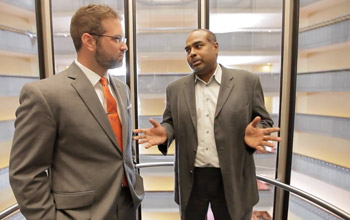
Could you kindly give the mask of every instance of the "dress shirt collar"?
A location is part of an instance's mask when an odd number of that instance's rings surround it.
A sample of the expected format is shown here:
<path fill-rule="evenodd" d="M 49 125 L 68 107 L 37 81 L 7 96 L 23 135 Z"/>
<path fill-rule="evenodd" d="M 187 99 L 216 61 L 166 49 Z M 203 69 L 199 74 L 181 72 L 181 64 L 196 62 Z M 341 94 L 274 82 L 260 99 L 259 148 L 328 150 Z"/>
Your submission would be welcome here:
<path fill-rule="evenodd" d="M 96 73 L 86 67 L 77 60 L 75 60 L 75 62 L 80 68 L 86 76 L 93 86 L 95 86 L 98 82 L 99 84 L 99 81 L 101 77 L 102 76 L 100 76 Z M 109 81 L 109 77 L 107 73 L 107 71 L 104 76 L 105 77 L 107 78 L 107 81 Z"/>

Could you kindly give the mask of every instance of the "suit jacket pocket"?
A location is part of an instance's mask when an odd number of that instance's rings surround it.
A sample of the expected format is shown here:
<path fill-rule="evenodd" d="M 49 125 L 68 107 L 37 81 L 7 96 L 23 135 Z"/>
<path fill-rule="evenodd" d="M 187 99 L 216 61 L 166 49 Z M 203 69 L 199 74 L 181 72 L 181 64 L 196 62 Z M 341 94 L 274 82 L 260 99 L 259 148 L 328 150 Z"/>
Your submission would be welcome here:
<path fill-rule="evenodd" d="M 77 192 L 61 193 L 55 193 L 54 191 L 53 196 L 55 201 L 56 209 L 76 209 L 84 207 L 90 206 L 93 204 L 94 198 L 94 193 L 96 193 L 92 190 L 88 191 Z"/>
<path fill-rule="evenodd" d="M 136 176 L 135 189 L 136 194 L 140 197 L 139 198 L 143 199 L 144 195 L 144 189 L 143 178 L 138 174 L 134 175 Z"/>
<path fill-rule="evenodd" d="M 145 194 L 144 189 L 143 179 L 139 174 L 135 173 L 136 180 L 135 183 L 133 193 L 131 193 L 133 198 L 134 207 L 137 208 L 140 204 L 143 199 Z"/>

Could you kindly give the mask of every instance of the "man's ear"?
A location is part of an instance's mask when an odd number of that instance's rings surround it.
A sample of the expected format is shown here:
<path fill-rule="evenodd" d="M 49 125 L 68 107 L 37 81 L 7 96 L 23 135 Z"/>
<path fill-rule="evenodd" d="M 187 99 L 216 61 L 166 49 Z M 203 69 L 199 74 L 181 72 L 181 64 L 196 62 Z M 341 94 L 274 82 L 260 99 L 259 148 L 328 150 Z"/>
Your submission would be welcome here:
<path fill-rule="evenodd" d="M 81 36 L 82 46 L 83 48 L 84 46 L 87 50 L 91 51 L 94 51 L 96 48 L 96 39 L 91 35 L 87 33 L 85 33 Z"/>
<path fill-rule="evenodd" d="M 216 41 L 214 45 L 216 54 L 218 55 L 219 47 L 218 41 L 217 43 Z"/>

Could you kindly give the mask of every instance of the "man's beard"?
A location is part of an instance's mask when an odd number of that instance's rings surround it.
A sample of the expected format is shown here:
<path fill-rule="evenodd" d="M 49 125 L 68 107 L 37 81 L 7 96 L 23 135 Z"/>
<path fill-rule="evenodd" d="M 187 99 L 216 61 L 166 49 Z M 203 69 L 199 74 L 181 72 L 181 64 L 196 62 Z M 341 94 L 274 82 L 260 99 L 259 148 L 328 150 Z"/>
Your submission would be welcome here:
<path fill-rule="evenodd" d="M 104 54 L 106 54 L 103 50 L 101 46 L 98 43 L 97 45 L 97 49 L 95 55 L 96 62 L 102 67 L 106 69 L 112 69 L 123 66 L 122 65 L 122 60 L 114 59 L 113 57 L 109 57 Z"/>

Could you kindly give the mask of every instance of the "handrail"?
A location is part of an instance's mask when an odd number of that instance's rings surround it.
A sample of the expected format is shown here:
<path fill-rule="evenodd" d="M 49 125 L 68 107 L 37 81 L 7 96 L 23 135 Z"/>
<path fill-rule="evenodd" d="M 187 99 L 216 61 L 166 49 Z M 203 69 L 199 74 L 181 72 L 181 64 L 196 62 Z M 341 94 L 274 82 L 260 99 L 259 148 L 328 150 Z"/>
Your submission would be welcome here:
<path fill-rule="evenodd" d="M 350 214 L 321 199 L 306 192 L 295 187 L 282 183 L 277 180 L 266 177 L 261 175 L 257 175 L 257 179 L 261 180 L 261 181 L 269 183 L 273 185 L 281 188 L 299 196 L 321 207 L 335 215 L 342 218 L 346 220 L 350 220 Z M 144 163 L 136 164 L 136 168 L 146 168 L 150 167 L 169 166 L 173 166 L 175 162 L 154 162 L 152 163 Z M 19 209 L 18 204 L 15 204 L 1 212 L 0 213 L 0 219 L 2 219 L 10 215 Z"/>
<path fill-rule="evenodd" d="M 174 164 L 174 162 L 155 162 L 151 163 L 144 163 L 136 164 L 136 168 L 146 168 L 151 167 L 166 166 L 173 166 Z"/>
<path fill-rule="evenodd" d="M 292 186 L 283 183 L 278 181 L 279 180 L 272 179 L 261 175 L 257 175 L 257 179 L 261 180 L 261 181 L 269 183 L 273 185 L 281 188 L 299 196 L 307 200 L 312 202 L 317 205 L 325 209 L 333 214 L 346 220 L 350 220 L 350 214 L 341 209 L 340 209 L 333 205 L 323 200 L 304 191 Z"/>
<path fill-rule="evenodd" d="M 24 30 L 8 26 L 1 24 L 0 25 L 0 30 L 8 31 L 16 33 L 21 34 L 27 35 L 28 37 L 32 39 L 32 38 L 36 38 L 37 34 L 28 30 Z"/>
<path fill-rule="evenodd" d="M 13 205 L 0 212 L 0 219 L 2 219 L 9 216 L 10 215 L 17 211 L 19 208 L 18 204 L 17 203 Z"/>
<path fill-rule="evenodd" d="M 299 33 L 309 31 L 315 29 L 316 29 L 327 26 L 344 21 L 349 20 L 350 20 L 350 14 L 348 14 L 343 16 L 342 16 L 334 18 L 334 19 L 329 20 L 319 23 L 314 24 L 310 26 L 304 27 L 299 29 Z"/>
<path fill-rule="evenodd" d="M 346 220 L 350 220 L 350 214 L 323 200 L 304 191 L 292 186 L 282 183 L 277 180 L 266 177 L 261 175 L 257 175 L 257 179 L 261 180 L 261 181 L 269 183 L 273 185 L 281 188 L 297 195 L 307 200 L 312 202 L 317 205 L 338 216 Z M 143 168 L 161 166 L 173 166 L 174 162 L 155 162 L 153 163 L 144 163 L 138 164 L 137 163 L 136 168 Z"/>

